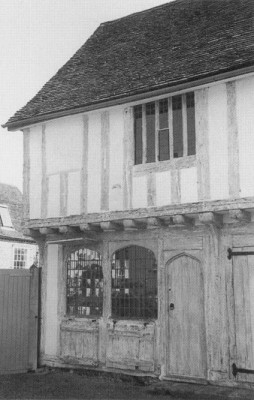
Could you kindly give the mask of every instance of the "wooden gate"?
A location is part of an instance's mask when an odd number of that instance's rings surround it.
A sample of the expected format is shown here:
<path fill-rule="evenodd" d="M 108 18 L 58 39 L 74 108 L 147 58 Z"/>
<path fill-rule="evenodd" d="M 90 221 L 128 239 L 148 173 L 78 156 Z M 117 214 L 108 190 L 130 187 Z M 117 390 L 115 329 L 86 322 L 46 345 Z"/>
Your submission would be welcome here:
<path fill-rule="evenodd" d="M 29 370 L 33 370 L 37 368 L 38 330 L 38 312 L 39 290 L 39 269 L 31 266 L 30 270 L 20 269 L 4 269 L 0 270 L 0 360 L 0 373 L 4 373 L 25 372 Z"/>
<path fill-rule="evenodd" d="M 168 262 L 167 269 L 166 289 L 168 294 L 167 299 L 167 304 L 168 308 L 167 313 L 168 318 L 167 341 L 167 376 L 206 378 L 206 371 L 207 367 L 206 356 L 206 343 L 205 326 L 204 303 L 204 287 L 202 270 L 200 262 L 196 258 L 183 254 Z"/>

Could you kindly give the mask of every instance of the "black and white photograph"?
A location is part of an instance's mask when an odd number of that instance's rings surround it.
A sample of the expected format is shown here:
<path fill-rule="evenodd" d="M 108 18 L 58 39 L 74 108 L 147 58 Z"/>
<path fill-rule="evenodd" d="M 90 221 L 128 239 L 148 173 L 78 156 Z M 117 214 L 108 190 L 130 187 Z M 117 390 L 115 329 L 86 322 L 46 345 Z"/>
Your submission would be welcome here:
<path fill-rule="evenodd" d="M 0 362 L 0 399 L 17 400 L 146 400 L 254 400 L 254 0 L 0 0 Z"/>

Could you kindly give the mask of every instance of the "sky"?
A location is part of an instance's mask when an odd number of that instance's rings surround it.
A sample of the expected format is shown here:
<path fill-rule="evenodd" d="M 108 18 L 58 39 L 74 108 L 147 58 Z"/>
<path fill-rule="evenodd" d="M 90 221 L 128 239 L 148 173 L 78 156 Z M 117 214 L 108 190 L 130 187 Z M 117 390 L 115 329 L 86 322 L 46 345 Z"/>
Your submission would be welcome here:
<path fill-rule="evenodd" d="M 93 33 L 100 23 L 115 19 L 169 2 L 171 0 L 0 0 L 0 46 L 1 50 L 0 65 L 0 126 L 19 109 L 24 106 L 57 71 L 85 42 Z M 22 192 L 23 140 L 21 132 L 9 132 L 5 129 L 0 128 L 0 182 L 17 186 Z"/>

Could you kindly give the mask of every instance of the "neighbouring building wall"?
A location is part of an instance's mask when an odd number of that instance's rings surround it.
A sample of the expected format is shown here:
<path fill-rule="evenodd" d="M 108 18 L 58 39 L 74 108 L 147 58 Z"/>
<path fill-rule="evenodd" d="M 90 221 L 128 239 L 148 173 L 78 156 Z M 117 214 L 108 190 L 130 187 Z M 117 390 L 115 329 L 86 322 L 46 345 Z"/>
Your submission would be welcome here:
<path fill-rule="evenodd" d="M 22 268 L 30 268 L 36 259 L 36 255 L 38 251 L 37 245 L 33 244 L 23 243 L 17 242 L 13 242 L 5 240 L 6 241 L 0 241 L 0 269 L 7 269 L 20 268 L 21 266 L 17 262 L 22 261 Z M 16 251 L 16 257 L 14 256 Z M 16 262 L 14 266 L 14 261 Z M 24 249 L 24 254 L 23 252 Z"/>
<path fill-rule="evenodd" d="M 254 77 L 248 77 L 195 90 L 196 154 L 163 161 L 134 165 L 134 130 L 133 107 L 121 106 L 59 119 L 48 122 L 40 126 L 31 127 L 29 137 L 30 174 L 25 175 L 25 181 L 29 180 L 29 194 L 30 210 L 29 218 L 45 218 L 92 213 L 197 202 L 207 200 L 217 200 L 253 196 L 254 188 L 250 183 L 254 174 L 253 137 L 254 115 L 251 108 L 254 98 Z"/>

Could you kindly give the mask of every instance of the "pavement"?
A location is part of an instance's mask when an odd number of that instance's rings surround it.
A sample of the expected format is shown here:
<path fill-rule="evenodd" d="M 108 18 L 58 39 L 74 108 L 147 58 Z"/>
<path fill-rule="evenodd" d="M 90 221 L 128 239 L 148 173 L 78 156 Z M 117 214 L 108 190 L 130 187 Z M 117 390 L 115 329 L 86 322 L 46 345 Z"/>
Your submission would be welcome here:
<path fill-rule="evenodd" d="M 34 373 L 29 373 L 6 375 L 0 375 L 0 399 L 26 400 L 35 399 L 55 399 L 60 400 L 64 399 L 73 400 L 80 399 L 109 400 L 113 399 L 118 400 L 130 400 L 134 399 L 143 400 L 158 400 L 228 400 L 236 399 L 243 400 L 254 400 L 254 389 L 245 389 L 214 386 L 209 384 L 205 385 L 164 381 L 160 381 L 153 378 L 135 377 L 123 374 L 116 374 L 105 372 L 86 370 L 80 370 L 42 369 Z"/>

